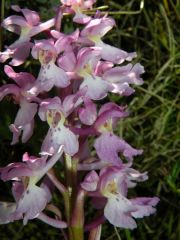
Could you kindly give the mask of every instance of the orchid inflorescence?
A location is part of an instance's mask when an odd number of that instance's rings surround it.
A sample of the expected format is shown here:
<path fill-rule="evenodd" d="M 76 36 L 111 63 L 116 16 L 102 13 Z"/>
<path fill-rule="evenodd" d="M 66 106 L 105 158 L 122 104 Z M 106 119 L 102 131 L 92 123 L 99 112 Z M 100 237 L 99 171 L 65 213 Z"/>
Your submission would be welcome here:
<path fill-rule="evenodd" d="M 140 85 L 144 83 L 140 75 L 144 73 L 144 67 L 138 63 L 130 63 L 136 56 L 135 52 L 129 53 L 105 43 L 101 38 L 115 26 L 114 19 L 97 11 L 94 16 L 89 16 L 83 11 L 91 9 L 96 0 L 62 0 L 54 18 L 42 23 L 37 12 L 17 6 L 11 6 L 17 15 L 10 16 L 3 21 L 2 26 L 8 30 L 18 34 L 19 38 L 4 51 L 0 53 L 0 61 L 4 62 L 10 59 L 9 65 L 5 65 L 4 72 L 14 83 L 6 84 L 0 87 L 0 100 L 10 94 L 19 107 L 14 123 L 9 126 L 12 133 L 12 144 L 17 144 L 21 138 L 22 143 L 26 143 L 33 134 L 36 113 L 42 122 L 47 122 L 49 129 L 42 143 L 38 158 L 27 153 L 23 154 L 22 161 L 9 164 L 8 166 L 0 168 L 0 178 L 4 181 L 12 180 L 12 192 L 15 202 L 0 202 L 0 223 L 4 224 L 22 219 L 24 225 L 30 220 L 36 218 L 57 228 L 68 228 L 69 240 L 82 240 L 84 231 L 89 231 L 89 239 L 100 239 L 101 225 L 107 220 L 116 227 L 132 229 L 136 228 L 135 218 L 142 218 L 155 212 L 155 207 L 159 200 L 157 197 L 138 197 L 134 198 L 128 197 L 128 189 L 135 187 L 137 183 L 148 179 L 147 172 L 142 173 L 132 168 L 134 157 L 142 154 L 142 150 L 135 149 L 114 133 L 118 120 L 122 120 L 129 115 L 126 106 L 119 106 L 115 103 L 109 102 L 106 97 L 109 92 L 125 97 L 134 93 L 133 85 Z M 27 72 L 15 72 L 13 67 L 23 64 L 30 54 L 40 63 L 40 69 L 37 77 Z M 74 32 L 67 34 L 61 32 L 61 23 L 66 14 L 73 15 L 73 22 L 80 26 Z M 61 192 L 66 214 L 62 214 L 60 209 L 52 203 L 52 195 L 55 188 Z M 96 213 L 91 222 L 85 222 L 84 206 L 86 198 L 90 198 L 88 202 Z M 35 40 L 31 39 L 42 31 L 47 35 L 47 39 Z M 64 175 L 53 168 L 58 161 L 63 166 Z M 51 216 L 47 215 L 50 210 Z"/>

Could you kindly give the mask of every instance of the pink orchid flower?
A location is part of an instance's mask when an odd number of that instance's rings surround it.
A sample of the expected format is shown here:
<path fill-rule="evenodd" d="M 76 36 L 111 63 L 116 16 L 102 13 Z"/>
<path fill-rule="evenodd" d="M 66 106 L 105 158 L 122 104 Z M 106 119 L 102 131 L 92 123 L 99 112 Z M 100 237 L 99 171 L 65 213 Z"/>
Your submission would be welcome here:
<path fill-rule="evenodd" d="M 97 1 L 95 0 L 84 0 L 86 1 L 82 0 L 61 0 L 61 2 L 64 6 L 69 7 L 70 7 L 70 11 L 71 9 L 75 14 L 74 18 L 73 19 L 74 22 L 82 24 L 85 24 L 91 20 L 91 17 L 87 16 L 88 15 L 83 14 L 83 10 L 90 9 L 92 9 L 92 5 Z"/>
<path fill-rule="evenodd" d="M 136 53 L 128 53 L 120 49 L 107 44 L 102 41 L 101 38 L 110 30 L 111 30 L 115 23 L 114 19 L 104 16 L 103 18 L 99 18 L 91 20 L 85 27 L 81 32 L 81 37 L 86 38 L 92 41 L 96 47 L 100 47 L 102 50 L 102 58 L 105 60 L 118 64 L 120 64 L 126 60 L 131 62 L 132 58 L 136 57 Z"/>
<path fill-rule="evenodd" d="M 103 80 L 104 79 L 110 83 L 111 83 L 113 93 L 117 93 L 124 96 L 128 96 L 132 94 L 135 90 L 129 86 L 129 84 L 142 85 L 143 83 L 143 81 L 141 77 L 140 79 L 140 75 L 144 73 L 144 68 L 141 64 L 137 63 L 133 66 L 133 65 L 129 63 L 128 65 L 116 67 L 110 69 L 104 72 L 103 76 Z"/>
<path fill-rule="evenodd" d="M 86 96 L 91 99 L 96 100 L 102 99 L 102 98 L 106 97 L 109 90 L 110 90 L 110 86 L 109 83 L 102 78 L 96 75 L 95 72 L 96 65 L 101 58 L 101 50 L 97 48 L 83 48 L 77 53 L 77 58 L 76 73 L 83 78 L 83 82 L 81 83 L 80 88 L 87 86 L 88 88 Z"/>
<path fill-rule="evenodd" d="M 39 94 L 40 92 L 47 91 L 51 90 L 53 86 L 64 88 L 68 86 L 70 83 L 68 75 L 66 74 L 64 70 L 57 66 L 55 63 L 57 56 L 57 51 L 54 45 L 54 44 L 53 40 L 41 40 L 35 42 L 35 45 L 32 50 L 32 56 L 40 61 L 41 65 L 40 71 L 34 86 L 29 91 L 30 94 L 35 95 Z"/>
<path fill-rule="evenodd" d="M 66 126 L 67 122 L 67 118 L 77 106 L 81 104 L 83 100 L 82 97 L 83 97 L 85 93 L 85 89 L 83 89 L 76 93 L 77 94 L 70 95 L 65 98 L 63 102 L 61 102 L 60 98 L 56 97 L 52 99 L 47 99 L 42 101 L 40 105 L 39 114 L 40 117 L 42 121 L 47 121 L 49 125 L 49 129 L 47 134 L 42 144 L 42 149 L 41 147 L 42 154 L 50 154 L 50 155 L 57 151 L 60 145 L 64 145 L 64 152 L 69 155 L 72 156 L 76 153 L 78 152 L 79 147 L 78 136 L 77 136 L 67 127 Z"/>
<path fill-rule="evenodd" d="M 155 212 L 155 207 L 159 201 L 158 197 L 148 198 L 138 198 L 128 199 L 127 196 L 129 185 L 129 178 L 134 181 L 141 179 L 142 182 L 147 179 L 145 174 L 142 174 L 134 170 L 136 172 L 135 176 L 132 174 L 126 174 L 127 172 L 132 173 L 132 170 L 124 166 L 120 168 L 116 167 L 108 167 L 101 170 L 99 175 L 94 171 L 90 172 L 85 178 L 83 182 L 81 183 L 81 187 L 87 191 L 90 196 L 94 196 L 95 199 L 97 199 L 97 207 L 99 207 L 98 198 L 100 198 L 102 203 L 100 207 L 104 207 L 104 216 L 109 222 L 115 226 L 123 228 L 133 229 L 137 227 L 136 223 L 133 218 L 141 218 L 145 216 L 149 216 Z M 105 198 L 106 200 L 101 199 L 101 196 Z"/>
<path fill-rule="evenodd" d="M 31 157 L 26 153 L 23 157 L 23 162 L 17 163 L 12 163 L 6 167 L 1 170 L 1 179 L 5 181 L 11 180 L 15 180 L 13 187 L 13 194 L 16 200 L 16 204 L 14 203 L 11 208 L 4 208 L 4 217 L 2 218 L 0 217 L 1 221 L 7 222 L 16 220 L 18 218 L 23 218 L 23 223 L 27 224 L 28 220 L 35 218 L 42 212 L 51 198 L 50 193 L 47 187 L 43 186 L 37 186 L 37 184 L 42 177 L 48 172 L 60 158 L 63 152 L 63 146 L 61 146 L 58 151 L 58 152 L 53 155 L 50 159 L 46 156 L 39 158 L 35 157 Z M 62 221 L 61 227 L 63 228 L 67 226 L 65 222 Z"/>
<path fill-rule="evenodd" d="M 20 65 L 20 64 L 24 63 L 30 52 L 30 50 L 33 45 L 30 41 L 32 36 L 33 36 L 39 33 L 48 29 L 54 25 L 54 19 L 48 20 L 47 22 L 43 23 L 40 22 L 40 18 L 37 12 L 27 9 L 28 8 L 22 9 L 17 6 L 12 6 L 12 9 L 17 12 L 22 12 L 23 16 L 13 15 L 7 18 L 2 22 L 2 26 L 8 30 L 17 34 L 20 35 L 19 39 L 9 46 L 7 48 L 5 51 L 0 53 L 0 61 L 4 63 L 7 59 L 12 58 L 11 65 L 16 66 Z"/>
<path fill-rule="evenodd" d="M 94 146 L 96 150 L 98 156 L 101 160 L 105 162 L 113 165 L 117 165 L 117 166 L 122 164 L 122 161 L 118 154 L 121 153 L 123 157 L 124 157 L 128 160 L 127 161 L 131 163 L 133 159 L 134 156 L 141 155 L 143 151 L 135 149 L 122 139 L 110 132 L 102 133 L 100 137 L 96 139 Z"/>
<path fill-rule="evenodd" d="M 32 87 L 34 84 L 35 80 L 34 76 L 29 73 L 24 72 L 16 73 L 10 66 L 6 65 L 4 69 L 5 72 L 9 78 L 13 79 L 16 83 L 17 84 L 7 84 L 1 87 L 0 88 L 0 100 L 1 100 L 7 95 L 12 94 L 16 102 L 20 105 L 20 109 L 19 109 L 15 119 L 14 123 L 10 125 L 10 129 L 13 133 L 13 137 L 12 144 L 18 143 L 21 132 L 23 132 L 22 137 L 22 141 L 23 143 L 27 141 L 32 135 L 33 134 L 34 122 L 34 117 L 37 111 L 37 103 L 32 102 L 30 102 L 34 100 L 33 98 L 29 98 L 27 93 L 28 89 Z"/>

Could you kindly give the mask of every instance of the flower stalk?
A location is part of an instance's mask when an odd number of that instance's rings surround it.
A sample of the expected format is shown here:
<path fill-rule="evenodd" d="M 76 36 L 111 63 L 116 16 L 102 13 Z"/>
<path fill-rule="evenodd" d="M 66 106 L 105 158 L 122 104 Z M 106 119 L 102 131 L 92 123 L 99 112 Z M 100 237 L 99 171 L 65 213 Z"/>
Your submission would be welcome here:
<path fill-rule="evenodd" d="M 84 190 L 81 189 L 77 194 L 74 205 L 71 220 L 71 227 L 73 235 L 73 240 L 77 239 L 82 240 L 84 240 L 84 206 L 85 194 Z"/>

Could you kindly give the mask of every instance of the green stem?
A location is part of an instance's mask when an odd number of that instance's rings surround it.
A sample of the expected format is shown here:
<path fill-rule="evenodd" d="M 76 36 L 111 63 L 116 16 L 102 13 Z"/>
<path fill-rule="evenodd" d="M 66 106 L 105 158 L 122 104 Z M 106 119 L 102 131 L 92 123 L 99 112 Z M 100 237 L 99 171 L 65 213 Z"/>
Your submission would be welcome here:
<path fill-rule="evenodd" d="M 78 160 L 77 159 L 73 159 L 67 154 L 65 154 L 65 169 L 67 193 L 65 201 L 66 213 L 66 214 L 68 225 L 69 240 L 83 240 L 83 231 L 82 224 L 79 222 L 84 222 L 84 218 L 82 219 L 78 219 L 84 214 L 84 210 L 83 209 L 83 214 L 79 207 L 79 201 L 80 203 L 82 197 L 82 193 L 81 192 L 77 194 L 77 164 Z"/>
<path fill-rule="evenodd" d="M 73 235 L 73 240 L 83 240 L 84 238 L 84 204 L 85 194 L 84 190 L 80 189 L 77 195 L 75 202 L 71 219 L 71 227 Z"/>
<path fill-rule="evenodd" d="M 70 223 L 72 208 L 72 176 L 72 161 L 70 156 L 66 154 L 65 153 L 65 158 L 64 156 L 65 162 L 64 160 L 65 166 L 65 175 L 66 185 L 67 191 L 64 198 L 65 209 L 66 213 L 66 217 L 68 225 L 68 230 L 69 240 L 73 240 L 73 236 L 72 231 L 70 225 L 72 224 Z"/>
<path fill-rule="evenodd" d="M 66 217 L 68 225 L 68 230 L 69 240 L 74 240 L 73 238 L 73 234 L 72 230 L 70 226 L 71 225 L 70 221 L 71 217 L 71 199 L 68 192 L 66 192 L 66 194 L 64 196 L 64 201 L 65 207 Z"/>

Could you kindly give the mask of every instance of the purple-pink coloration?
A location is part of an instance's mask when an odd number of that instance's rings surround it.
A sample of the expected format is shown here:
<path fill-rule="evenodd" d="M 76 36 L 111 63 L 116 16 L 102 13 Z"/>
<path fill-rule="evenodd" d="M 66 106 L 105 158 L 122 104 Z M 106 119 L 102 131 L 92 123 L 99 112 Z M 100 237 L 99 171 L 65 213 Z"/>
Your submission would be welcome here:
<path fill-rule="evenodd" d="M 95 0 L 61 0 L 61 3 L 65 6 L 69 8 L 68 11 L 71 11 L 76 14 L 75 15 L 73 18 L 73 21 L 80 24 L 84 24 L 88 23 L 91 19 L 92 18 L 82 13 L 84 12 L 81 12 L 85 9 L 92 9 L 92 5 L 97 1 Z"/>
<path fill-rule="evenodd" d="M 16 219 L 18 214 L 23 220 L 23 224 L 27 224 L 28 220 L 37 217 L 44 209 L 51 198 L 49 195 L 50 193 L 45 186 L 41 187 L 36 185 L 43 176 L 47 173 L 49 169 L 51 169 L 61 156 L 63 151 L 62 152 L 63 147 L 61 146 L 57 153 L 54 154 L 49 160 L 47 156 L 43 156 L 40 158 L 35 157 L 31 157 L 26 153 L 23 157 L 23 162 L 17 163 L 12 163 L 6 167 L 1 170 L 1 179 L 5 181 L 12 180 L 14 181 L 13 190 L 13 194 L 16 202 L 16 206 L 9 217 L 12 221 Z"/>
<path fill-rule="evenodd" d="M 133 160 L 133 158 L 134 156 L 142 154 L 142 150 L 137 150 L 132 147 L 122 139 L 121 139 L 112 133 L 111 132 L 108 132 L 101 134 L 102 135 L 98 138 L 97 138 L 94 145 L 98 156 L 101 160 L 113 165 L 117 165 L 117 166 L 122 164 L 122 159 L 117 155 L 121 153 L 124 158 L 126 158 L 127 161 L 131 163 Z"/>
<path fill-rule="evenodd" d="M 40 22 L 40 18 L 37 12 L 30 10 L 26 8 L 25 9 L 21 9 L 20 7 L 13 5 L 12 9 L 17 12 L 21 12 L 24 16 L 14 15 L 13 15 L 5 19 L 2 23 L 2 27 L 3 27 L 8 30 L 19 35 L 19 39 L 17 39 L 14 43 L 7 47 L 7 48 L 4 52 L 0 52 L 0 62 L 4 62 L 10 58 L 12 58 L 11 65 L 16 66 L 21 65 L 26 59 L 29 56 L 30 50 L 33 45 L 30 41 L 33 36 L 39 33 L 48 29 L 54 25 L 54 21 L 53 19 L 43 23 Z"/>
<path fill-rule="evenodd" d="M 127 63 L 137 56 L 135 52 L 129 53 L 123 50 L 105 43 L 102 38 L 116 25 L 114 19 L 98 12 L 93 17 L 87 14 L 93 7 L 95 0 L 61 0 L 54 18 L 41 24 L 38 12 L 12 5 L 13 10 L 18 13 L 5 19 L 2 23 L 3 27 L 20 36 L 17 40 L 0 53 L 0 61 L 4 62 L 11 58 L 10 65 L 17 66 L 25 62 L 30 53 L 36 63 L 40 65 L 39 72 L 36 77 L 27 72 L 18 72 L 8 65 L 4 66 L 4 71 L 11 82 L 0 87 L 0 100 L 9 95 L 19 107 L 15 120 L 9 127 L 13 135 L 12 144 L 17 144 L 21 138 L 22 143 L 27 142 L 40 125 L 36 124 L 36 112 L 41 123 L 49 127 L 47 131 L 38 141 L 40 157 L 29 156 L 28 152 L 23 155 L 22 161 L 11 163 L 4 167 L 0 168 L 0 179 L 4 181 L 12 181 L 12 194 L 15 202 L 0 202 L 0 224 L 5 224 L 22 218 L 25 225 L 30 220 L 36 218 L 56 228 L 69 228 L 69 240 L 83 240 L 84 230 L 90 232 L 90 237 L 96 235 L 96 239 L 100 239 L 102 225 L 106 219 L 116 227 L 134 229 L 137 225 L 134 219 L 154 214 L 156 205 L 160 200 L 156 197 L 131 197 L 129 189 L 148 179 L 147 172 L 140 173 L 132 167 L 134 159 L 144 152 L 140 149 L 136 149 L 115 133 L 118 121 L 122 121 L 130 114 L 126 106 L 121 106 L 107 99 L 108 93 L 117 94 L 124 98 L 135 92 L 134 86 L 144 84 L 141 76 L 144 72 L 143 66 L 139 63 Z M 73 22 L 83 24 L 68 35 L 60 31 L 62 22 L 66 14 L 73 14 Z M 90 198 L 88 202 L 97 213 L 97 217 L 91 222 L 86 222 L 84 210 L 85 197 Z M 59 208 L 52 203 L 52 194 L 56 187 L 64 199 L 64 205 Z M 43 39 L 34 37 L 45 30 L 49 30 Z M 60 212 L 65 207 L 65 215 Z M 47 216 L 47 211 L 51 211 L 51 216 Z M 62 218 L 67 218 L 65 222 Z"/>
<path fill-rule="evenodd" d="M 14 123 L 10 125 L 10 129 L 13 133 L 13 137 L 12 144 L 18 143 L 21 132 L 23 132 L 22 137 L 22 142 L 26 142 L 32 135 L 33 134 L 34 122 L 34 117 L 37 111 L 37 103 L 33 102 L 34 99 L 29 97 L 27 93 L 28 89 L 34 84 L 35 80 L 35 78 L 29 73 L 24 72 L 16 73 L 10 66 L 6 65 L 4 69 L 4 70 L 8 77 L 14 80 L 16 84 L 7 84 L 1 87 L 0 88 L 0 97 L 1 101 L 6 95 L 12 94 L 15 101 L 18 103 L 20 107 L 16 116 Z"/>
<path fill-rule="evenodd" d="M 94 206 L 98 208 L 101 206 L 101 208 L 104 208 L 104 215 L 109 222 L 118 227 L 133 229 L 137 226 L 133 218 L 140 218 L 154 213 L 155 209 L 154 207 L 159 201 L 158 197 L 150 198 L 146 198 L 142 197 L 130 199 L 127 198 L 128 188 L 133 187 L 129 183 L 130 180 L 136 181 L 140 180 L 136 176 L 144 176 L 144 179 L 141 178 L 142 182 L 147 179 L 145 176 L 146 173 L 142 174 L 124 165 L 120 167 L 115 166 L 103 168 L 100 172 L 99 175 L 94 171 L 91 172 L 85 177 L 84 182 L 81 183 L 81 187 L 88 192 L 89 195 L 94 197 L 96 203 Z M 98 204 L 98 200 L 101 196 L 107 199 L 106 202 L 101 199 L 101 205 Z M 129 175 L 128 176 L 128 172 L 133 172 L 137 174 L 133 178 L 133 174 Z"/>

